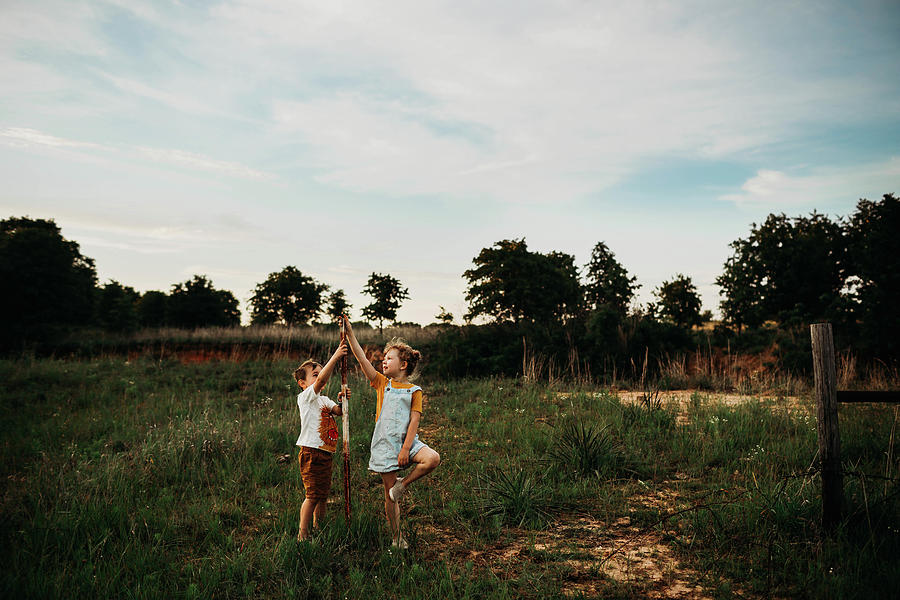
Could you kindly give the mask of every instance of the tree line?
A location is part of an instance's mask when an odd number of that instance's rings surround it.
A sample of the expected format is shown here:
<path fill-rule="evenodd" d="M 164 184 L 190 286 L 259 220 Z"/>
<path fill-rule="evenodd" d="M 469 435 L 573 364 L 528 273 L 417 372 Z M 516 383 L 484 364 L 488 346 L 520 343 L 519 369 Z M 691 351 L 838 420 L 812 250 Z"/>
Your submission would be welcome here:
<path fill-rule="evenodd" d="M 861 199 L 850 217 L 833 219 L 816 212 L 804 217 L 770 214 L 762 224 L 752 224 L 748 236 L 731 242 L 731 253 L 716 280 L 722 295 L 717 335 L 749 339 L 762 330 L 777 331 L 795 337 L 808 323 L 827 319 L 837 324 L 845 346 L 868 356 L 896 360 L 900 322 L 894 301 L 900 291 L 898 232 L 900 228 L 900 201 L 891 193 L 877 201 Z M 524 238 L 501 240 L 479 252 L 463 275 L 467 282 L 465 323 L 480 320 L 531 332 L 556 330 L 575 340 L 588 355 L 617 355 L 630 361 L 641 346 L 663 352 L 689 346 L 691 328 L 713 318 L 710 311 L 704 311 L 692 277 L 677 272 L 653 291 L 653 301 L 643 306 L 633 304 L 639 284 L 604 241 L 596 242 L 588 262 L 579 268 L 573 255 L 555 251 L 543 253 L 530 250 Z M 217 289 L 203 274 L 173 285 L 169 291 L 139 292 L 114 280 L 98 286 L 94 260 L 82 255 L 78 243 L 65 239 L 55 221 L 20 217 L 0 221 L 0 270 L 8 292 L 0 296 L 4 346 L 10 348 L 32 339 L 46 339 L 77 326 L 93 326 L 115 331 L 164 326 L 188 328 L 240 324 L 238 301 L 231 292 Z M 343 292 L 302 273 L 296 266 L 287 266 L 256 285 L 249 300 L 252 324 L 306 325 L 322 317 L 328 321 L 351 308 Z M 361 317 L 380 326 L 395 321 L 398 309 L 409 296 L 408 289 L 391 275 L 372 272 L 362 292 L 373 300 L 361 310 Z M 454 316 L 441 306 L 436 321 L 451 324 Z"/>
<path fill-rule="evenodd" d="M 99 285 L 94 260 L 81 254 L 79 243 L 64 238 L 58 225 L 52 220 L 13 217 L 0 222 L 0 276 L 5 283 L 6 293 L 0 295 L 0 318 L 3 322 L 0 344 L 6 349 L 14 349 L 24 343 L 52 340 L 75 328 L 93 327 L 113 332 L 129 332 L 139 328 L 170 327 L 190 329 L 213 326 L 238 326 L 241 316 L 238 300 L 231 291 L 217 289 L 208 277 L 199 274 L 186 281 L 173 284 L 167 292 L 153 290 L 142 293 L 115 280 Z M 250 301 L 252 324 L 306 325 L 323 314 L 330 322 L 351 309 L 343 289 L 334 290 L 306 275 L 294 266 L 288 266 L 271 274 L 254 288 Z M 408 297 L 408 290 L 390 275 L 373 273 L 362 291 L 374 300 L 361 311 L 363 316 L 383 326 L 384 321 L 394 321 L 401 302 Z"/>

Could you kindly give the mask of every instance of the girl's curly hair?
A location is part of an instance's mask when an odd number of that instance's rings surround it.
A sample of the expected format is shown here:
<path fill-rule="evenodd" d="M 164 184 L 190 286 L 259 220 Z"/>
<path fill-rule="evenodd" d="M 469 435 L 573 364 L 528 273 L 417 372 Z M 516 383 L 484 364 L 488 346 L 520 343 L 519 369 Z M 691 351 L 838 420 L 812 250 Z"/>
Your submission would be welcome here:
<path fill-rule="evenodd" d="M 407 364 L 405 371 L 407 376 L 411 376 L 414 372 L 418 364 L 421 357 L 421 353 L 410 346 L 401 338 L 393 338 L 384 346 L 384 354 L 393 349 L 397 350 L 398 356 L 401 361 L 405 361 Z"/>

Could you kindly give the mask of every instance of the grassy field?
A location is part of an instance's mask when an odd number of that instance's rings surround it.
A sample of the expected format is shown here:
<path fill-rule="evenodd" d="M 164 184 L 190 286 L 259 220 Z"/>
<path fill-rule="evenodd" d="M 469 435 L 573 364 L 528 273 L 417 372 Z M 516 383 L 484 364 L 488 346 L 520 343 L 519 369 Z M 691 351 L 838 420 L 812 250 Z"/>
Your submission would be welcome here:
<path fill-rule="evenodd" d="M 580 597 L 754 597 L 869 598 L 892 596 L 900 586 L 900 490 L 894 437 L 898 412 L 891 406 L 842 406 L 840 412 L 847 517 L 834 537 L 820 535 L 819 479 L 815 472 L 815 420 L 809 401 L 753 400 L 729 406 L 702 392 L 680 406 L 626 401 L 604 389 L 514 380 L 420 381 L 429 396 L 420 436 L 442 454 L 443 465 L 405 498 L 402 518 L 411 549 L 393 552 L 381 511 L 381 483 L 366 471 L 375 397 L 362 380 L 354 379 L 351 450 L 354 515 L 348 527 L 343 518 L 338 455 L 329 518 L 310 544 L 295 541 L 302 493 L 294 445 L 299 429 L 291 362 L 282 360 L 183 362 L 147 357 L 75 360 L 0 360 L 2 422 L 2 519 L 0 523 L 0 589 L 5 597 L 227 598 L 234 597 L 315 598 L 442 597 L 453 598 Z"/>

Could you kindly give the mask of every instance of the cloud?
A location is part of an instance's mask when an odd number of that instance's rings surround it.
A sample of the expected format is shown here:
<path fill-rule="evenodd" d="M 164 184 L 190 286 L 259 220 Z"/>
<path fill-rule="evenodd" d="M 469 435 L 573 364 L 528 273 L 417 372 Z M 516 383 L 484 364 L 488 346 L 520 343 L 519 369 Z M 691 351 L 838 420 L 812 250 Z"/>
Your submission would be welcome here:
<path fill-rule="evenodd" d="M 846 205 L 847 201 L 864 197 L 879 199 L 884 193 L 894 193 L 900 190 L 900 158 L 895 157 L 886 161 L 851 167 L 816 167 L 803 174 L 793 174 L 776 170 L 760 170 L 743 184 L 740 192 L 724 195 L 720 198 L 743 208 L 781 210 L 792 210 L 822 208 L 832 204 Z"/>
<path fill-rule="evenodd" d="M 118 76 L 104 72 L 97 72 L 100 76 L 106 79 L 122 92 L 162 104 L 182 113 L 207 117 L 217 117 L 254 123 L 259 121 L 217 107 L 217 102 L 221 102 L 221 98 L 211 92 L 211 86 L 198 85 L 195 79 L 191 82 L 172 81 L 168 82 L 167 87 L 172 89 L 162 89 L 137 80 Z"/>
<path fill-rule="evenodd" d="M 210 105 L 195 97 L 185 94 L 180 94 L 156 88 L 140 81 L 117 76 L 107 73 L 100 74 L 121 91 L 158 102 L 185 113 L 205 115 L 222 115 L 220 111 L 213 110 Z"/>
<path fill-rule="evenodd" d="M 4 0 L 0 9 L 0 49 L 14 48 L 24 43 L 33 47 L 45 46 L 51 48 L 56 52 L 84 56 L 106 56 L 111 49 L 102 39 L 95 35 L 92 25 L 96 20 L 98 14 L 96 8 L 85 2 L 51 1 L 37 3 L 29 0 Z"/>
<path fill-rule="evenodd" d="M 515 11 L 446 3 L 394 3 L 388 8 L 362 3 L 331 5 L 303 2 L 278 5 L 254 0 L 238 0 L 216 8 L 200 39 L 203 48 L 212 34 L 238 41 L 244 55 L 237 60 L 260 65 L 251 76 L 263 81 L 295 73 L 287 81 L 306 84 L 299 93 L 290 85 L 276 89 L 270 104 L 275 133 L 303 143 L 303 154 L 321 182 L 344 189 L 396 195 L 440 195 L 559 203 L 605 190 L 635 171 L 637 163 L 649 156 L 674 156 L 733 160 L 792 137 L 811 123 L 858 119 L 856 106 L 871 99 L 872 87 L 851 71 L 824 77 L 799 76 L 753 46 L 739 20 L 756 15 L 752 7 L 739 6 L 722 13 L 699 6 L 681 7 L 564 2 L 552 9 L 531 4 Z M 451 123 L 481 136 L 449 135 L 434 123 Z M 313 81 L 339 81 L 317 88 Z M 319 68 L 330 69 L 330 80 Z"/>
<path fill-rule="evenodd" d="M 71 26 L 105 58 L 93 70 L 126 95 L 147 99 L 183 114 L 260 124 L 242 138 L 245 147 L 262 149 L 259 155 L 273 156 L 272 148 L 289 149 L 276 160 L 301 165 L 320 183 L 338 189 L 391 195 L 460 197 L 555 204 L 593 196 L 633 174 L 645 158 L 665 156 L 744 160 L 816 124 L 860 121 L 859 105 L 871 106 L 874 112 L 897 110 L 885 105 L 884 69 L 822 69 L 849 59 L 842 41 L 865 29 L 866 23 L 844 18 L 845 31 L 828 22 L 843 15 L 839 7 L 814 12 L 801 6 L 782 6 L 775 17 L 763 17 L 753 3 L 728 5 L 701 2 L 688 5 L 564 2 L 507 7 L 453 2 L 339 3 L 231 0 L 197 11 L 179 3 L 148 6 L 128 0 L 114 0 L 78 12 Z M 111 8 L 127 10 L 152 33 L 153 51 L 138 61 L 98 32 Z M 43 45 L 63 27 L 46 11 L 20 4 L 14 13 L 27 15 L 38 31 L 18 34 L 17 41 Z M 166 162 L 256 179 L 260 170 L 235 168 L 162 150 L 151 154 Z M 806 24 L 802 31 L 780 25 L 796 21 Z"/>
<path fill-rule="evenodd" d="M 108 150 L 108 148 L 96 143 L 73 140 L 62 138 L 41 132 L 33 129 L 12 127 L 0 130 L 0 138 L 3 138 L 10 145 L 27 147 L 28 146 L 43 146 L 53 148 L 76 148 L 96 150 Z"/>
<path fill-rule="evenodd" d="M 151 255 L 168 254 L 175 254 L 183 252 L 186 248 L 182 245 L 161 245 L 157 241 L 128 239 L 130 240 L 112 240 L 107 237 L 97 237 L 88 235 L 80 238 L 80 244 L 85 247 L 106 248 L 120 251 Z"/>
<path fill-rule="evenodd" d="M 274 177 L 267 173 L 233 162 L 219 160 L 181 150 L 138 147 L 137 150 L 143 155 L 157 162 L 170 164 L 188 168 L 219 173 L 235 177 L 260 180 L 270 180 Z"/>
<path fill-rule="evenodd" d="M 153 207 L 148 207 L 148 211 L 134 210 L 124 213 L 111 211 L 100 214 L 84 214 L 72 217 L 70 221 L 74 226 L 90 231 L 102 232 L 109 235 L 117 235 L 135 242 L 139 247 L 150 248 L 170 247 L 183 249 L 188 247 L 206 245 L 222 242 L 232 243 L 252 239 L 261 233 L 257 226 L 235 215 L 217 214 L 198 216 L 187 216 L 182 214 L 175 225 L 169 224 L 171 220 L 162 215 L 157 215 Z"/>
<path fill-rule="evenodd" d="M 102 152 L 112 154 L 118 154 L 124 151 L 123 157 L 144 157 L 156 163 L 166 164 L 188 169 L 216 173 L 238 178 L 269 181 L 275 179 L 273 175 L 235 162 L 221 160 L 199 154 L 177 149 L 125 146 L 116 146 L 63 138 L 32 129 L 15 127 L 0 130 L 0 138 L 10 145 L 20 147 L 42 147 L 67 150 L 71 149 Z"/>

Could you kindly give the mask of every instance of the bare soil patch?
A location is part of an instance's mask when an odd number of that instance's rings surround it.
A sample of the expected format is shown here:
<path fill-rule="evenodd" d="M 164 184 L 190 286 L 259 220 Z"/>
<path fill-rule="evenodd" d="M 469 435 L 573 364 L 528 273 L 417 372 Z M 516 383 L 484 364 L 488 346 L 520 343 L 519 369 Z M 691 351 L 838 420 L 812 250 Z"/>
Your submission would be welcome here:
<path fill-rule="evenodd" d="M 780 394 L 756 394 L 750 395 L 733 393 L 713 392 L 693 390 L 668 390 L 657 393 L 663 404 L 677 404 L 681 410 L 685 408 L 691 403 L 692 395 L 697 394 L 708 402 L 730 406 L 737 406 L 752 402 L 765 403 L 775 403 L 795 409 L 804 406 L 800 396 L 791 396 Z M 619 391 L 615 393 L 624 403 L 640 403 L 646 395 L 644 391 Z"/>
<path fill-rule="evenodd" d="M 495 544 L 479 549 L 466 549 L 462 541 L 451 530 L 431 525 L 425 529 L 436 558 L 457 561 L 471 561 L 475 567 L 490 570 L 500 578 L 515 578 L 538 565 L 555 573 L 567 595 L 597 595 L 615 585 L 628 586 L 645 598 L 681 598 L 702 599 L 713 598 L 699 583 L 701 578 L 699 574 L 679 563 L 672 550 L 665 542 L 660 531 L 644 531 L 633 525 L 628 516 L 610 523 L 586 515 L 561 516 L 549 530 L 536 532 L 512 528 Z M 660 503 L 661 498 L 653 498 L 648 504 Z"/>
<path fill-rule="evenodd" d="M 699 395 L 701 402 L 715 405 L 736 406 L 752 403 L 766 404 L 783 409 L 790 413 L 807 411 L 810 403 L 802 397 L 773 393 L 745 394 L 717 392 L 689 390 L 661 390 L 654 398 L 664 407 L 677 407 L 677 424 L 687 424 L 689 409 L 693 403 L 692 398 L 695 394 Z M 611 391 L 624 404 L 635 405 L 643 403 L 647 395 L 645 391 Z M 564 399 L 573 395 L 568 392 L 558 392 L 557 399 Z M 595 392 L 592 397 L 599 398 L 605 396 L 606 392 Z"/>

